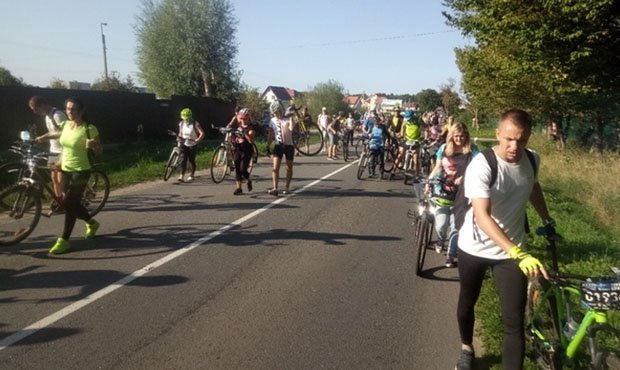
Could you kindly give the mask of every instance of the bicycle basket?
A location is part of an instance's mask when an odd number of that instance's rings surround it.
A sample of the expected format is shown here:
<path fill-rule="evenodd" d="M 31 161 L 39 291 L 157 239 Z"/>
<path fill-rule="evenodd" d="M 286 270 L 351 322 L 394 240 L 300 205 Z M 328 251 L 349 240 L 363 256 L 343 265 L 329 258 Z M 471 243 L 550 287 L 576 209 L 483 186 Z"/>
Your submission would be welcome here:
<path fill-rule="evenodd" d="M 620 278 L 616 277 L 599 277 L 597 278 L 589 278 L 581 284 L 581 299 L 583 304 L 593 309 L 605 311 L 610 310 L 620 310 Z"/>

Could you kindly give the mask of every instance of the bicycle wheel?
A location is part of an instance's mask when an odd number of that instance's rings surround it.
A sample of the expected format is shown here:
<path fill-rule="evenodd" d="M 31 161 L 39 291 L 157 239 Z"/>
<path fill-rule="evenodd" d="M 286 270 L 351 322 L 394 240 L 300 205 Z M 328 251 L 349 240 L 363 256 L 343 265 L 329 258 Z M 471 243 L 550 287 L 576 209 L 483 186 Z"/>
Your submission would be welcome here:
<path fill-rule="evenodd" d="M 368 162 L 368 154 L 364 152 L 363 152 L 360 159 L 359 160 L 357 172 L 357 179 L 360 180 L 364 177 L 365 174 L 368 174 L 367 170 Z"/>
<path fill-rule="evenodd" d="M 544 287 L 539 281 L 534 280 L 528 283 L 527 294 L 527 300 L 525 313 L 526 325 L 526 337 L 532 353 L 535 360 L 540 367 L 544 369 L 555 370 L 562 368 L 561 358 L 562 352 L 560 338 L 560 327 L 555 296 L 545 294 L 546 291 Z"/>
<path fill-rule="evenodd" d="M 23 176 L 24 172 L 27 167 L 21 163 L 15 162 L 10 162 L 12 163 L 7 163 L 0 166 L 0 192 L 18 183 Z"/>
<path fill-rule="evenodd" d="M 417 250 L 417 254 L 416 275 L 422 276 L 423 268 L 426 256 L 428 245 L 427 237 L 430 225 L 425 215 L 417 217 L 417 225 L 416 229 L 415 242 Z"/>
<path fill-rule="evenodd" d="M 390 172 L 392 171 L 394 167 L 395 157 L 394 153 L 391 149 L 387 149 L 386 151 L 385 149 L 384 160 L 384 171 L 386 172 Z"/>
<path fill-rule="evenodd" d="M 82 197 L 82 204 L 88 211 L 91 218 L 101 211 L 108 199 L 110 191 L 110 183 L 108 177 L 102 170 L 94 169 L 92 171 Z"/>
<path fill-rule="evenodd" d="M 221 147 L 213 154 L 212 161 L 210 171 L 211 176 L 214 183 L 221 183 L 224 179 L 228 173 L 228 163 L 229 163 L 227 151 L 225 147 Z"/>
<path fill-rule="evenodd" d="M 364 147 L 363 137 L 362 136 L 358 136 L 353 145 L 353 152 L 355 155 L 355 156 L 359 158 L 360 157 Z"/>
<path fill-rule="evenodd" d="M 26 238 L 35 228 L 39 220 L 41 213 L 41 200 L 39 194 L 36 190 L 29 186 L 24 184 L 19 184 L 11 187 L 0 193 L 0 246 L 6 246 L 15 244 Z"/>
<path fill-rule="evenodd" d="M 166 166 L 163 179 L 166 181 L 170 178 L 174 171 L 176 170 L 178 161 L 179 153 L 177 150 L 173 150 L 170 156 Z"/>
<path fill-rule="evenodd" d="M 298 125 L 293 132 L 293 139 L 294 145 L 298 152 L 306 156 L 314 156 L 320 152 L 325 144 L 323 135 L 318 126 L 314 125 L 305 125 L 302 127 Z"/>

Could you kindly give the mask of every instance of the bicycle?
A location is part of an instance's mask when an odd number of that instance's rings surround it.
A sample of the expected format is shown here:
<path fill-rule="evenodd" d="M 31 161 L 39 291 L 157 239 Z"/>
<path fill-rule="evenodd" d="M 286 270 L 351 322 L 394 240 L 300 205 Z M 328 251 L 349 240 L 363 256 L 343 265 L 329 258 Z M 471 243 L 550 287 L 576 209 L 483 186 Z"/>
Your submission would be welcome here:
<path fill-rule="evenodd" d="M 574 274 L 559 272 L 555 237 L 546 235 L 547 249 L 551 256 L 552 264 L 549 280 L 539 279 L 528 283 L 528 297 L 526 309 L 526 337 L 538 366 L 542 369 L 557 370 L 566 366 L 580 368 L 588 366 L 592 369 L 620 369 L 620 351 L 617 346 L 620 339 L 620 330 L 609 323 L 608 310 L 620 310 L 620 269 L 612 268 L 615 276 L 590 277 Z M 586 338 L 587 351 L 579 350 Z M 612 349 L 606 348 L 605 338 L 611 342 Z M 539 228 L 536 234 L 545 235 L 544 229 Z"/>
<path fill-rule="evenodd" d="M 0 193 L 0 246 L 6 246 L 16 244 L 25 239 L 36 227 L 42 214 L 47 217 L 62 210 L 63 200 L 62 196 L 56 196 L 50 184 L 50 176 L 47 164 L 47 153 L 35 153 L 29 133 L 22 137 L 25 146 L 20 153 L 24 157 L 17 167 L 14 162 L 10 167 L 19 170 L 19 177 L 16 183 Z M 110 184 L 107 176 L 96 163 L 91 169 L 89 178 L 82 199 L 82 203 L 92 217 L 101 211 L 108 199 L 110 190 Z M 42 213 L 42 200 L 45 191 L 52 198 L 51 211 L 48 215 Z M 45 162 L 45 165 L 40 165 L 39 162 Z"/>
<path fill-rule="evenodd" d="M 409 211 L 408 216 L 414 218 L 413 227 L 414 225 L 414 232 L 413 239 L 416 250 L 416 275 L 422 276 L 425 259 L 428 249 L 433 249 L 431 244 L 435 223 L 435 212 L 437 208 L 446 206 L 439 203 L 441 198 L 445 198 L 446 194 L 428 193 L 424 190 L 427 184 L 432 187 L 436 184 L 443 183 L 443 180 L 429 180 L 425 180 L 414 184 L 414 189 L 418 203 L 417 208 L 415 212 Z"/>
<path fill-rule="evenodd" d="M 416 140 L 405 141 L 406 148 L 405 153 L 405 157 L 403 162 L 404 184 L 407 184 L 410 177 L 414 178 L 416 173 L 416 169 L 414 167 L 414 156 L 416 153 L 415 149 L 419 146 L 419 142 Z M 420 156 L 418 152 L 418 161 L 420 160 Z"/>
<path fill-rule="evenodd" d="M 183 160 L 185 155 L 182 149 L 182 145 L 183 141 L 174 131 L 168 130 L 168 135 L 176 137 L 176 144 L 173 148 L 170 155 L 165 168 L 163 179 L 166 181 L 170 178 L 175 171 L 179 169 Z"/>
<path fill-rule="evenodd" d="M 293 136 L 293 143 L 297 151 L 298 152 L 306 156 L 313 156 L 319 153 L 323 148 L 325 144 L 325 139 L 323 133 L 315 123 L 308 123 L 304 122 L 303 118 L 299 113 L 301 107 L 297 108 L 292 104 L 287 111 L 287 116 L 292 116 L 294 123 Z"/>
<path fill-rule="evenodd" d="M 212 157 L 210 172 L 212 180 L 216 183 L 220 183 L 234 170 L 233 153 L 233 146 L 231 142 L 232 128 L 224 127 L 218 129 L 220 133 L 224 135 L 224 139 L 214 153 Z M 252 157 L 249 163 L 248 171 L 251 175 L 254 166 L 258 161 L 258 151 L 255 143 L 252 143 L 253 150 Z"/>
<path fill-rule="evenodd" d="M 349 157 L 349 137 L 346 131 L 346 129 L 344 129 L 338 132 L 338 150 L 342 155 L 344 161 L 347 162 Z"/>
<path fill-rule="evenodd" d="M 420 147 L 419 158 L 420 172 L 421 176 L 426 177 L 429 175 L 432 169 L 432 157 L 430 150 L 431 149 L 429 141 L 423 140 Z"/>

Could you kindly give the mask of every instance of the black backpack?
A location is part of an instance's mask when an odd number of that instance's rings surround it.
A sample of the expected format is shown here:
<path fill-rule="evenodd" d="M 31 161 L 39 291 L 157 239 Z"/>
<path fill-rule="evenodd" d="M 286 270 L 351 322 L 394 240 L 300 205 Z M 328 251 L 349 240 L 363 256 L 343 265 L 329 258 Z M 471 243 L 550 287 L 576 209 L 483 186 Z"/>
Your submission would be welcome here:
<path fill-rule="evenodd" d="M 459 186 L 457 191 L 453 208 L 456 229 L 459 230 L 464 222 L 465 215 L 471 206 L 470 200 L 464 196 L 464 186 Z M 493 187 L 497 179 L 498 173 L 498 165 L 496 156 L 492 148 L 489 148 L 479 152 L 484 156 L 490 167 L 491 171 L 491 180 L 489 184 L 489 188 Z M 537 167 L 535 158 L 532 152 L 528 148 L 525 152 L 534 171 L 536 177 L 538 168 Z M 525 222 L 525 227 L 526 233 L 529 233 L 529 226 L 527 222 L 527 216 Z"/>

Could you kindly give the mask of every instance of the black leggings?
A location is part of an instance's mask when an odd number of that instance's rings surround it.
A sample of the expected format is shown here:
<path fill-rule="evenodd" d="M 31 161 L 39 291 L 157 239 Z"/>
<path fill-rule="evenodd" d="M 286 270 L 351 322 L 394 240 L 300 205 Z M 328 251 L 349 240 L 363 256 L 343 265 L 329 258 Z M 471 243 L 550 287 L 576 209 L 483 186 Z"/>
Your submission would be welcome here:
<path fill-rule="evenodd" d="M 181 172 L 183 176 L 186 173 L 187 163 L 189 161 L 191 168 L 191 176 L 193 177 L 195 173 L 196 165 L 195 161 L 196 155 L 197 146 L 190 146 L 182 145 L 182 149 L 185 155 L 183 156 L 181 164 Z"/>
<path fill-rule="evenodd" d="M 62 172 L 62 178 L 63 190 L 65 195 L 64 202 L 66 213 L 62 238 L 66 240 L 70 237 L 76 221 L 76 219 L 81 219 L 86 221 L 90 221 L 90 215 L 82 203 L 83 194 L 90 176 L 90 170 L 85 171 L 73 172 Z"/>
<path fill-rule="evenodd" d="M 250 145 L 240 145 L 234 147 L 233 158 L 235 169 L 236 181 L 241 181 L 244 179 L 249 179 L 250 175 L 248 170 L 250 161 L 253 153 L 253 147 Z"/>
<path fill-rule="evenodd" d="M 474 321 L 474 307 L 479 295 L 485 274 L 489 267 L 492 271 L 499 295 L 504 338 L 502 352 L 502 368 L 506 370 L 518 369 L 522 368 L 524 353 L 524 329 L 523 325 L 527 291 L 527 279 L 512 259 L 494 260 L 473 256 L 459 249 L 459 261 L 458 266 L 460 278 L 460 291 L 457 312 L 457 317 L 462 343 L 471 346 L 473 341 Z"/>

